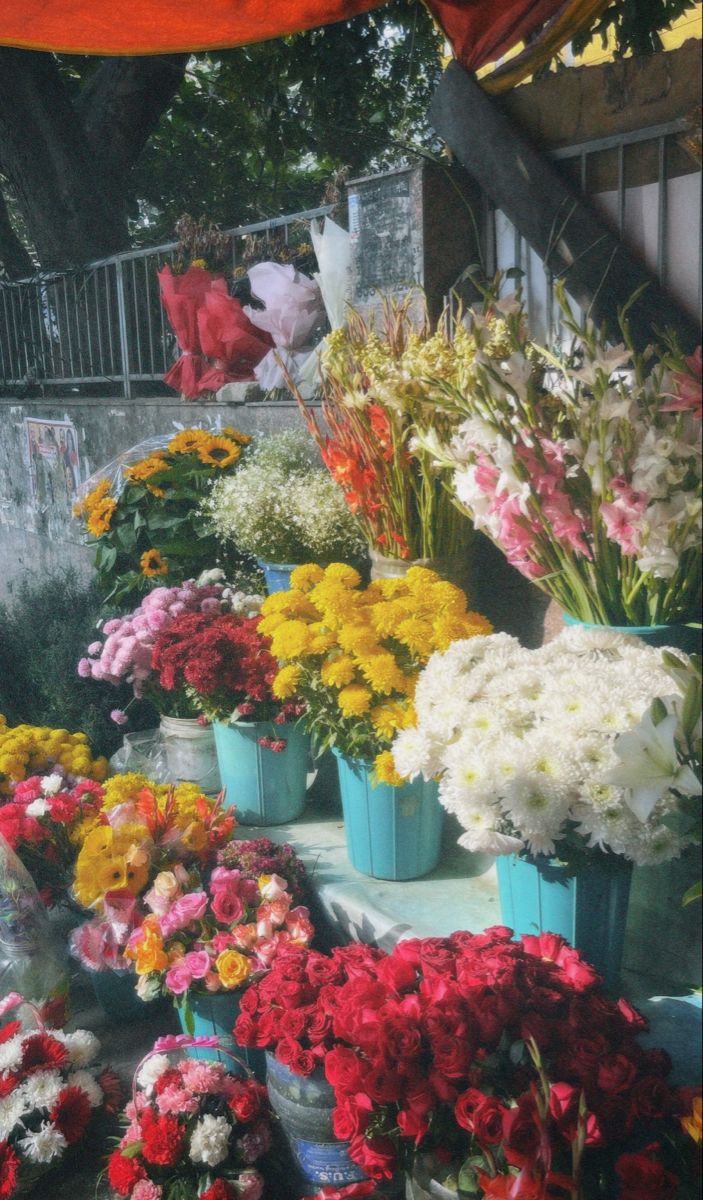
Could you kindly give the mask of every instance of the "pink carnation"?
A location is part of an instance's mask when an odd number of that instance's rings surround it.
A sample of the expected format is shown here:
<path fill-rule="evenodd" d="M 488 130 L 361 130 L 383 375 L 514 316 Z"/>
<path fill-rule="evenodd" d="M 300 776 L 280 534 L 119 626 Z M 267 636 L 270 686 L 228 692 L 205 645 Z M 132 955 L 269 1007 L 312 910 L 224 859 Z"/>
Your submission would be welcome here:
<path fill-rule="evenodd" d="M 163 1193 L 161 1186 L 148 1179 L 143 1179 L 137 1181 L 131 1193 L 129 1200 L 161 1200 Z"/>

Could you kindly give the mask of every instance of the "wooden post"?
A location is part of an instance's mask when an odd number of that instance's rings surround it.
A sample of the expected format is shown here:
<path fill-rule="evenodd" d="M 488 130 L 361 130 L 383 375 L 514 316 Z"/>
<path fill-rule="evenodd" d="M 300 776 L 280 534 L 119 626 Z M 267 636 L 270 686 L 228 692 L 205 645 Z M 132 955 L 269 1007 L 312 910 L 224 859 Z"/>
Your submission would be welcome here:
<path fill-rule="evenodd" d="M 662 327 L 673 330 L 685 351 L 691 353 L 701 341 L 700 328 L 678 305 L 589 205 L 567 183 L 556 167 L 542 154 L 456 60 L 445 71 L 429 109 L 430 122 L 462 164 L 477 181 L 497 208 L 503 211 L 556 278 L 563 278 L 571 297 L 599 323 L 605 323 L 614 338 L 618 336 L 618 310 L 640 286 L 648 285 L 629 312 L 630 332 L 635 346 L 641 351 Z"/>

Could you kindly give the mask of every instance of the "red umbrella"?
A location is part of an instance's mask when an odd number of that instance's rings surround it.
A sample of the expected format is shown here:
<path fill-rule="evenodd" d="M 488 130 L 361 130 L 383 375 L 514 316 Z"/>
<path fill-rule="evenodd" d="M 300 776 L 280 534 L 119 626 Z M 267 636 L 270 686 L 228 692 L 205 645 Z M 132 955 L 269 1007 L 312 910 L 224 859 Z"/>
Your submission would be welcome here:
<path fill-rule="evenodd" d="M 215 360 L 215 365 L 207 370 L 200 380 L 199 392 L 216 391 L 226 383 L 253 380 L 255 367 L 274 345 L 269 333 L 255 327 L 245 314 L 239 301 L 218 290 L 207 292 L 197 314 L 197 321 L 201 347 L 204 353 Z"/>
<path fill-rule="evenodd" d="M 203 355 L 198 328 L 198 312 L 209 293 L 222 294 L 227 298 L 227 286 L 223 277 L 215 277 L 203 268 L 191 266 L 184 274 L 174 274 L 167 264 L 158 274 L 162 301 L 182 354 L 164 377 L 164 382 L 188 399 L 194 399 L 200 394 L 202 378 L 209 366 Z"/>

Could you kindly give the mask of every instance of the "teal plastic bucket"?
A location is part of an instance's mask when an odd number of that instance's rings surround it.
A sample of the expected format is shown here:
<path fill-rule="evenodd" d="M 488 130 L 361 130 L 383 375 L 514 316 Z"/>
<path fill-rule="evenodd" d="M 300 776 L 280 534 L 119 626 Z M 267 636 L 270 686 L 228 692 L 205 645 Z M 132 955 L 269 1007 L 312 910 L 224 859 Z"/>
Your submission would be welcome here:
<path fill-rule="evenodd" d="M 654 648 L 669 647 L 681 650 L 688 654 L 701 653 L 701 629 L 684 624 L 641 626 L 613 626 L 584 622 L 564 612 L 563 620 L 567 626 L 580 626 L 586 629 L 601 630 L 609 630 L 613 632 L 637 637 Z"/>
<path fill-rule="evenodd" d="M 144 1019 L 154 1015 L 159 1010 L 160 1000 L 146 1002 L 141 1000 L 135 991 L 138 977 L 133 971 L 121 971 L 109 969 L 101 971 L 90 971 L 89 974 L 97 1000 L 110 1020 L 120 1024 Z"/>
<path fill-rule="evenodd" d="M 257 1080 L 263 1083 L 266 1076 L 265 1053 L 261 1050 L 239 1046 L 233 1039 L 233 1026 L 240 1012 L 240 990 L 209 995 L 188 994 L 186 1004 L 178 1006 L 177 1010 L 182 1031 L 196 1037 L 218 1037 L 223 1045 L 246 1064 Z M 230 1055 L 213 1047 L 188 1046 L 183 1052 L 190 1058 L 221 1062 L 236 1074 L 237 1068 Z M 191 1017 L 190 1026 L 187 1017 L 189 1008 Z"/>
<path fill-rule="evenodd" d="M 290 576 L 298 564 L 292 564 L 272 563 L 258 558 L 257 565 L 263 570 L 267 590 L 269 595 L 277 592 L 290 590 Z"/>
<path fill-rule="evenodd" d="M 602 976 L 608 989 L 616 989 L 620 975 L 633 864 L 620 856 L 594 853 L 588 864 L 574 875 L 548 858 L 527 859 L 516 856 L 498 856 L 497 868 L 502 921 L 519 936 L 547 932 L 559 934 L 580 951 Z"/>
<path fill-rule="evenodd" d="M 400 881 L 420 878 L 434 869 L 440 859 L 443 811 L 439 802 L 437 783 L 425 782 L 421 776 L 400 787 L 371 783 L 369 764 L 348 759 L 335 750 L 338 764 L 339 778 L 349 859 L 356 870 L 373 878 Z"/>
<path fill-rule="evenodd" d="M 300 727 L 292 723 L 278 726 L 270 722 L 240 722 L 232 726 L 215 721 L 214 731 L 218 762 L 226 807 L 236 807 L 237 821 L 242 824 L 264 826 L 289 823 L 301 815 L 305 802 L 311 738 Z M 261 736 L 286 739 L 286 750 L 277 752 L 259 744 Z"/>

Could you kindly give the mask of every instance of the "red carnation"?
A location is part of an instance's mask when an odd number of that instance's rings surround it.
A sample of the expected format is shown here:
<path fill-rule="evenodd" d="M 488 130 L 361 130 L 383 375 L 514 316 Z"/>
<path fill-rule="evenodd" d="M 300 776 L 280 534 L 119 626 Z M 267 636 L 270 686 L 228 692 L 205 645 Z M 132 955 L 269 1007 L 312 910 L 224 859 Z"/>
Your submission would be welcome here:
<path fill-rule="evenodd" d="M 68 1144 L 72 1145 L 80 1139 L 90 1119 L 91 1113 L 91 1105 L 87 1095 L 80 1087 L 68 1086 L 61 1091 L 50 1113 L 50 1119 L 64 1136 Z"/>
<path fill-rule="evenodd" d="M 229 1183 L 222 1179 L 218 1179 L 204 1192 L 200 1196 L 200 1200 L 237 1200 L 238 1192 L 234 1191 Z"/>
<path fill-rule="evenodd" d="M 615 1169 L 622 1186 L 618 1200 L 669 1200 L 676 1195 L 679 1183 L 678 1177 L 666 1170 L 661 1162 L 654 1157 L 659 1147 L 656 1143 L 639 1152 L 623 1154 L 617 1161 Z"/>
<path fill-rule="evenodd" d="M 17 1032 L 21 1029 L 22 1023 L 20 1020 L 15 1020 L 7 1023 L 0 1031 L 0 1045 L 14 1037 Z"/>
<path fill-rule="evenodd" d="M 0 1200 L 8 1200 L 13 1194 L 19 1176 L 20 1159 L 7 1141 L 0 1141 Z"/>
<path fill-rule="evenodd" d="M 49 1034 L 43 1033 L 37 1033 L 29 1036 L 24 1042 L 20 1070 L 27 1074 L 40 1070 L 54 1068 L 60 1068 L 68 1061 L 68 1050 L 63 1044 Z"/>
<path fill-rule="evenodd" d="M 162 1115 L 152 1124 L 147 1129 L 143 1129 L 143 1141 L 142 1154 L 146 1161 L 156 1165 L 165 1166 L 174 1166 L 180 1157 L 183 1143 L 184 1131 L 176 1117 L 169 1115 Z"/>
<path fill-rule="evenodd" d="M 147 1178 L 147 1173 L 144 1167 L 136 1158 L 124 1156 L 118 1148 L 110 1157 L 108 1161 L 108 1178 L 111 1186 L 120 1196 L 127 1197 L 131 1192 L 138 1181 Z"/>

